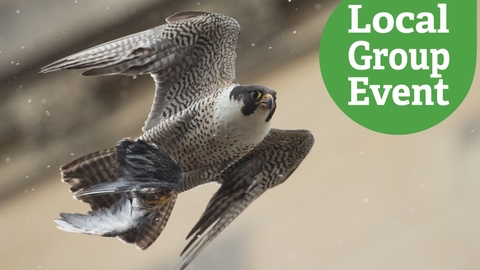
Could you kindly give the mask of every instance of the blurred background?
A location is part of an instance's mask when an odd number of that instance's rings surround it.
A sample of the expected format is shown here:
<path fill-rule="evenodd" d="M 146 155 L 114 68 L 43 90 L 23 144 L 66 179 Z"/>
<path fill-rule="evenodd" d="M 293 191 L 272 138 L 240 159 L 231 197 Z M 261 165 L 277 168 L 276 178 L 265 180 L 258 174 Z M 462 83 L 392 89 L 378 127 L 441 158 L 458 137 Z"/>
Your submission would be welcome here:
<path fill-rule="evenodd" d="M 87 212 L 88 206 L 73 199 L 68 185 L 60 182 L 59 166 L 88 153 L 115 145 L 120 138 L 139 135 L 152 101 L 154 86 L 150 77 L 81 77 L 79 70 L 38 75 L 41 66 L 78 51 L 129 34 L 162 24 L 167 16 L 181 10 L 213 11 L 235 17 L 243 28 L 238 51 L 237 73 L 240 83 L 266 85 L 278 91 L 278 105 L 273 124 L 275 128 L 308 129 L 315 135 L 316 143 L 310 154 L 288 181 L 265 194 L 249 207 L 195 259 L 188 269 L 480 269 L 480 98 L 478 69 L 470 92 L 462 105 L 451 117 L 427 131 L 407 136 L 391 136 L 372 132 L 354 123 L 337 108 L 324 87 L 318 64 L 318 46 L 324 24 L 339 1 L 314 1 L 286 0 L 208 1 L 140 0 L 134 1 L 100 0 L 96 1 L 74 0 L 65 1 L 1 0 L 0 8 L 0 269 L 171 269 L 179 260 L 179 254 L 187 243 L 184 239 L 199 217 L 217 186 L 213 184 L 198 188 L 180 195 L 165 231 L 147 251 L 140 251 L 115 239 L 65 233 L 55 228 L 53 220 L 61 212 Z"/>

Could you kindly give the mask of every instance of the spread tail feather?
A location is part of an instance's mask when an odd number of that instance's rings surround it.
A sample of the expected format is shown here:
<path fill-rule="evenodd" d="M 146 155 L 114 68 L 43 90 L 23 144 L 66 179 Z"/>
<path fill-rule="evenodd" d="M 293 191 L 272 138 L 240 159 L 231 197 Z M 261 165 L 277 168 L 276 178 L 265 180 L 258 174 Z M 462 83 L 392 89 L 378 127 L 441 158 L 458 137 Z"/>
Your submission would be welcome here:
<path fill-rule="evenodd" d="M 71 185 L 70 191 L 75 192 L 92 187 L 102 183 L 113 182 L 117 180 L 117 178 L 114 174 L 113 169 L 117 165 L 116 160 L 116 148 L 110 148 L 86 155 L 75 160 L 65 165 L 60 168 L 62 181 Z M 100 196 L 78 198 L 81 200 L 89 204 L 92 210 L 97 210 L 103 208 L 109 208 L 120 199 L 120 195 L 116 194 L 107 194 Z"/>

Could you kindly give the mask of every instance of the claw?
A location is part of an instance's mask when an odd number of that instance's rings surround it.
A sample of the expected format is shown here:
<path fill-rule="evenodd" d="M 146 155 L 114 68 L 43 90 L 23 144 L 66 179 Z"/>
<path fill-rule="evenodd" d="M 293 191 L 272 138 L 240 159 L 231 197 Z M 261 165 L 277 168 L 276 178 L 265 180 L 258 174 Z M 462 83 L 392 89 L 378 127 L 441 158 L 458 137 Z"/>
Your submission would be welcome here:
<path fill-rule="evenodd" d="M 165 196 L 161 196 L 157 199 L 142 199 L 142 203 L 148 205 L 152 206 L 156 206 L 161 207 L 171 200 L 172 200 L 173 196 L 173 193 L 170 194 Z"/>

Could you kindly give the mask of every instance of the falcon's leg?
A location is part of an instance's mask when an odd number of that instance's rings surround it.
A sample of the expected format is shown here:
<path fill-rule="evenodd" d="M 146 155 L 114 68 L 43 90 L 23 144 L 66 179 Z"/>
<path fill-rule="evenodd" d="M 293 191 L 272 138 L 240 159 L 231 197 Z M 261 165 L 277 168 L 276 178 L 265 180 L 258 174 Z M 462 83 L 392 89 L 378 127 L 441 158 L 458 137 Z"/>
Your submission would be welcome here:
<path fill-rule="evenodd" d="M 171 192 L 167 195 L 163 196 L 159 196 L 158 198 L 150 199 L 142 199 L 142 203 L 148 205 L 152 206 L 156 206 L 161 207 L 170 201 L 174 198 L 173 194 L 175 193 Z"/>

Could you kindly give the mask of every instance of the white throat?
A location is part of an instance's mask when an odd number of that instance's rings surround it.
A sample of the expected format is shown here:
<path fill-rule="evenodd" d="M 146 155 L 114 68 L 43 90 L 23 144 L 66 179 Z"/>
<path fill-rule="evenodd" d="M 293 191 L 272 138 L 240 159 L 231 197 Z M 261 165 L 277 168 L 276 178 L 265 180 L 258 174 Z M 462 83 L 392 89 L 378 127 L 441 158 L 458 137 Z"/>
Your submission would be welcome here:
<path fill-rule="evenodd" d="M 264 110 L 258 109 L 253 113 L 247 116 L 243 115 L 241 110 L 244 105 L 242 100 L 230 99 L 230 91 L 237 85 L 232 85 L 222 91 L 216 99 L 214 109 L 214 119 L 218 132 L 217 136 L 221 136 L 228 139 L 238 140 L 240 142 L 257 144 L 262 141 L 269 131 L 271 121 L 266 122 L 269 112 L 268 110 Z"/>

